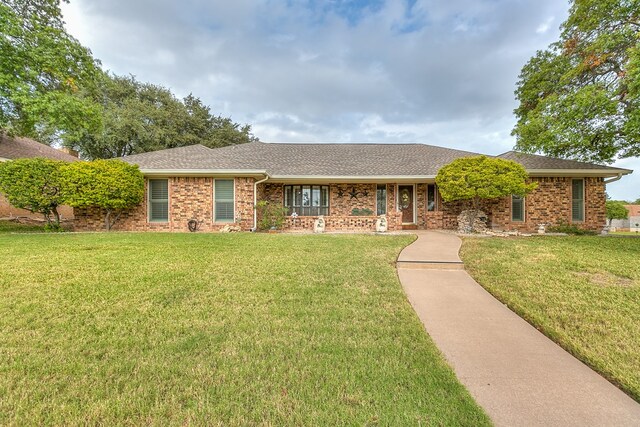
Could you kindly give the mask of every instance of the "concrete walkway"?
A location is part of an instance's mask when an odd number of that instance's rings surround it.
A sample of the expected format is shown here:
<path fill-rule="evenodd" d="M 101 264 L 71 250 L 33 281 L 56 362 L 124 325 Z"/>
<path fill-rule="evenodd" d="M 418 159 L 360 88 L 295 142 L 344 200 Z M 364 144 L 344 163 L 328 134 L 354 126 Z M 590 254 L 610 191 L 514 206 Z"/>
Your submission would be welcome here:
<path fill-rule="evenodd" d="M 438 232 L 419 232 L 417 241 L 403 250 L 398 260 L 398 274 L 410 301 L 428 332 L 453 368 L 460 380 L 498 426 L 640 426 L 640 405 L 606 380 L 562 349 L 490 295 L 463 270 L 458 254 L 461 242 L 456 235 Z"/>

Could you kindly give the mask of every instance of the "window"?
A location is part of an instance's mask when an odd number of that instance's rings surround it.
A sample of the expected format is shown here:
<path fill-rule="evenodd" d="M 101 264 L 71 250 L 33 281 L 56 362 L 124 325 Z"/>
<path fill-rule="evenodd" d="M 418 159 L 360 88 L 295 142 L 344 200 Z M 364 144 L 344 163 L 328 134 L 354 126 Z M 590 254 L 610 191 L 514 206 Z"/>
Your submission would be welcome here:
<path fill-rule="evenodd" d="M 386 215 L 387 195 L 386 184 L 378 184 L 376 188 L 376 203 L 377 215 Z"/>
<path fill-rule="evenodd" d="M 436 186 L 431 184 L 427 186 L 427 211 L 436 211 L 437 206 L 436 203 Z"/>
<path fill-rule="evenodd" d="M 308 216 L 329 215 L 329 186 L 323 185 L 286 185 L 284 188 L 284 205 L 288 210 L 288 216 L 295 212 L 301 216 Z"/>
<path fill-rule="evenodd" d="M 168 179 L 151 179 L 149 183 L 148 195 L 149 199 L 149 222 L 168 222 L 169 213 L 168 210 Z"/>
<path fill-rule="evenodd" d="M 580 222 L 584 221 L 584 179 L 572 179 L 572 221 L 576 222 Z"/>
<path fill-rule="evenodd" d="M 519 196 L 515 195 L 512 195 L 511 213 L 511 217 L 512 221 L 517 222 L 523 222 L 525 219 L 525 201 L 524 197 Z"/>
<path fill-rule="evenodd" d="M 234 179 L 216 179 L 214 182 L 214 188 L 215 196 L 214 194 L 215 206 L 214 211 L 215 215 L 214 222 L 234 222 Z"/>

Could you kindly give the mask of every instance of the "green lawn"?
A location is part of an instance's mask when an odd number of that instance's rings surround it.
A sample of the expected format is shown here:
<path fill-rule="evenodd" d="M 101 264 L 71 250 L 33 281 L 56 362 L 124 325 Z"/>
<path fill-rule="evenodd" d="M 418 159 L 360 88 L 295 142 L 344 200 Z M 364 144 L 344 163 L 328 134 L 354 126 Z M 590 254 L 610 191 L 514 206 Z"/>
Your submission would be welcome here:
<path fill-rule="evenodd" d="M 30 224 L 24 224 L 14 221 L 4 220 L 0 220 L 0 234 L 5 233 L 29 233 L 44 232 L 44 225 Z"/>
<path fill-rule="evenodd" d="M 226 234 L 62 234 L 46 235 L 0 235 L 0 425 L 123 425 L 489 425 L 489 421 L 443 360 L 408 303 L 397 278 L 393 260 L 411 238 L 407 236 Z"/>
<path fill-rule="evenodd" d="M 516 312 L 576 356 L 618 385 L 640 402 L 640 239 L 591 237 L 542 237 L 503 239 L 464 239 L 462 257 L 468 270 L 481 285 Z"/>

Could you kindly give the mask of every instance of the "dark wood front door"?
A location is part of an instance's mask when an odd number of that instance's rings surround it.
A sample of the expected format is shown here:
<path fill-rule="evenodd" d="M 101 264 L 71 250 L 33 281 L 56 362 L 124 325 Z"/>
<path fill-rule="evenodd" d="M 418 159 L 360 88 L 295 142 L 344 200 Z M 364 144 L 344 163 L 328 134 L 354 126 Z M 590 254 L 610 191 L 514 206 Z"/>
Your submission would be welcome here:
<path fill-rule="evenodd" d="M 413 190 L 413 186 L 409 185 L 401 185 L 398 187 L 399 199 L 399 207 L 402 212 L 402 223 L 414 223 L 414 211 Z"/>

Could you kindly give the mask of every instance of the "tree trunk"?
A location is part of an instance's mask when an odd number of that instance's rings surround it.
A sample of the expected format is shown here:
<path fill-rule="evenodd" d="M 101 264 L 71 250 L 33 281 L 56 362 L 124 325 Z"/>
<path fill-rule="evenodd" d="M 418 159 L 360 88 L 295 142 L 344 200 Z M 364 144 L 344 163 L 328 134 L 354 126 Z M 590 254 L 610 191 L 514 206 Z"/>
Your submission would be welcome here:
<path fill-rule="evenodd" d="M 57 210 L 57 206 L 52 207 L 52 211 L 54 218 L 55 225 L 58 226 L 60 225 L 60 216 Z"/>
<path fill-rule="evenodd" d="M 111 210 L 107 210 L 106 212 L 105 219 L 105 227 L 106 231 L 110 231 L 111 229 L 111 223 L 110 218 L 111 214 Z"/>

